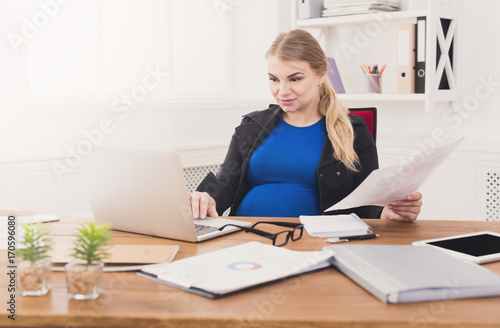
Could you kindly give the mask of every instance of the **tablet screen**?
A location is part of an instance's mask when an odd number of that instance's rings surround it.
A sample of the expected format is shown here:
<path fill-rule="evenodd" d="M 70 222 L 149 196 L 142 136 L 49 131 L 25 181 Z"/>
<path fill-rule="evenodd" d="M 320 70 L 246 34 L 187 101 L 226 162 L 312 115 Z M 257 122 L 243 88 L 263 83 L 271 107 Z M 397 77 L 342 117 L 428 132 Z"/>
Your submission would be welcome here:
<path fill-rule="evenodd" d="M 428 244 L 454 251 L 459 252 L 473 256 L 481 256 L 493 254 L 500 253 L 500 237 L 488 234 L 480 234 L 482 235 L 468 236 L 445 240 L 430 242 Z"/>

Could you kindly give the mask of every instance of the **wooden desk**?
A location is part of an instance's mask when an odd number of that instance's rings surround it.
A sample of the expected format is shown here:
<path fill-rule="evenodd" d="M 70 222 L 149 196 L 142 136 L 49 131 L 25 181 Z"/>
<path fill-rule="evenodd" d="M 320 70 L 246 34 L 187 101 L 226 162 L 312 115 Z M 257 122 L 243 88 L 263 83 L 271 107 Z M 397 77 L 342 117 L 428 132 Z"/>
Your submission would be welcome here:
<path fill-rule="evenodd" d="M 104 292 L 96 301 L 77 301 L 67 299 L 64 272 L 53 272 L 53 290 L 43 297 L 17 297 L 15 322 L 7 318 L 8 313 L 4 310 L 0 320 L 0 327 L 202 327 L 206 328 L 215 327 L 368 327 L 500 327 L 500 297 L 391 305 L 384 304 L 335 269 L 329 268 L 320 271 L 263 286 L 215 300 L 186 292 L 136 276 L 134 272 L 104 273 Z M 409 244 L 413 241 L 475 231 L 488 230 L 500 232 L 500 222 L 454 221 L 418 221 L 410 224 L 381 220 L 366 220 L 381 237 L 374 239 L 349 243 L 394 244 Z M 162 244 L 177 244 L 181 247 L 175 259 L 183 258 L 242 243 L 252 240 L 267 241 L 256 235 L 240 232 L 212 240 L 196 244 L 124 233 L 115 232 L 115 243 Z M 84 217 L 72 216 L 63 216 L 63 221 L 56 223 L 47 223 L 55 240 L 63 243 L 73 231 L 76 222 Z M 288 244 L 288 248 L 298 250 L 318 250 L 325 246 L 322 238 L 311 238 L 306 233 L 302 239 Z M 0 292 L 3 309 L 6 303 L 6 275 L 2 273 Z M 500 262 L 484 265 L 490 269 L 500 274 Z M 6 252 L 2 250 L 0 263 L 5 269 L 6 261 Z"/>

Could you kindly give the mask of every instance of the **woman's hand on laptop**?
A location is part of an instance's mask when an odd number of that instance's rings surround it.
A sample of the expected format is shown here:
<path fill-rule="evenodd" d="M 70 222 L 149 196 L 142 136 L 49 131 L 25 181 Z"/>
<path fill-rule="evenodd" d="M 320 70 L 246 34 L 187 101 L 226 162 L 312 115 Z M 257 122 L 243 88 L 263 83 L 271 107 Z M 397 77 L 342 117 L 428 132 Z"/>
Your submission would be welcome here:
<path fill-rule="evenodd" d="M 196 219 L 205 219 L 207 216 L 212 217 L 218 217 L 218 214 L 216 210 L 216 202 L 208 193 L 196 191 L 190 194 L 190 200 L 192 211 L 193 217 Z"/>

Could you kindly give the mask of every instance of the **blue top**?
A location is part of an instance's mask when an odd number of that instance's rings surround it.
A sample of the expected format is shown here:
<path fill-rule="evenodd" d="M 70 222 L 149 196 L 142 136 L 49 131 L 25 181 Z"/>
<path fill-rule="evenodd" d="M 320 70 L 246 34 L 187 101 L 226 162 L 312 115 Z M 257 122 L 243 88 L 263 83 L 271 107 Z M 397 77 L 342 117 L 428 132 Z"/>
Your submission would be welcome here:
<path fill-rule="evenodd" d="M 287 123 L 280 117 L 275 127 L 251 156 L 248 169 L 247 179 L 250 189 L 237 209 L 236 216 L 298 217 L 300 215 L 317 215 L 321 214 L 319 195 L 319 186 L 316 174 L 327 134 L 325 121 L 324 117 L 313 125 L 305 127 L 296 127 Z"/>

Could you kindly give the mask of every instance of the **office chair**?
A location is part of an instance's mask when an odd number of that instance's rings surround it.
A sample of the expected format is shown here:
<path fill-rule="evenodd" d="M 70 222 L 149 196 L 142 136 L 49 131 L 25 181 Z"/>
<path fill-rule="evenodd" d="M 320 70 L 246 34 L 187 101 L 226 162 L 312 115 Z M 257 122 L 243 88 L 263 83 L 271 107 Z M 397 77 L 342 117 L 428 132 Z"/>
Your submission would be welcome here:
<path fill-rule="evenodd" d="M 377 109 L 374 107 L 371 107 L 367 108 L 350 108 L 349 110 L 350 114 L 358 115 L 358 116 L 362 117 L 371 133 L 374 140 L 375 141 L 376 141 L 377 121 Z"/>

